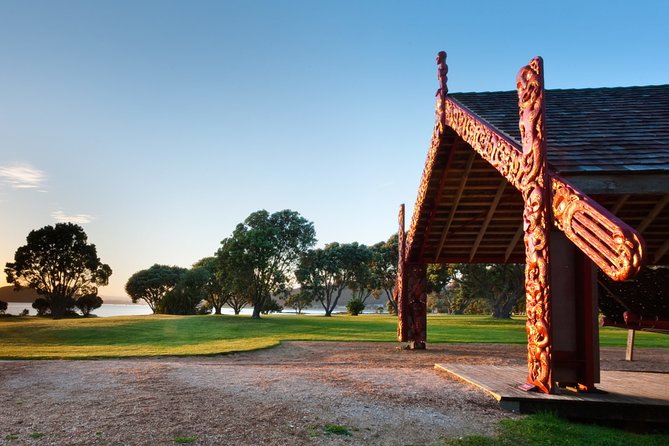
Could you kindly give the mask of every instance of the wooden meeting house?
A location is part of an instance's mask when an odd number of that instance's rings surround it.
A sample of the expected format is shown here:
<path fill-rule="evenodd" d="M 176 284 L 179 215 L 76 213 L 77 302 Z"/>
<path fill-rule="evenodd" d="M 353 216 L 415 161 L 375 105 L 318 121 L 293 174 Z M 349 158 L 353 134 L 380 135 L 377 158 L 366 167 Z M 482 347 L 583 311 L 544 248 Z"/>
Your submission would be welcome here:
<path fill-rule="evenodd" d="M 638 87 L 544 90 L 542 58 L 534 58 L 516 77 L 516 91 L 473 93 L 448 93 L 446 53 L 441 51 L 437 57 L 439 86 L 436 96 L 436 122 L 409 229 L 404 231 L 404 207 L 400 209 L 400 263 L 395 292 L 398 299 L 398 340 L 417 350 L 426 347 L 426 265 L 433 263 L 526 263 L 525 277 L 528 347 L 527 386 L 551 394 L 560 386 L 572 386 L 582 391 L 591 391 L 599 381 L 597 270 L 616 281 L 630 280 L 646 265 L 669 265 L 669 85 Z"/>

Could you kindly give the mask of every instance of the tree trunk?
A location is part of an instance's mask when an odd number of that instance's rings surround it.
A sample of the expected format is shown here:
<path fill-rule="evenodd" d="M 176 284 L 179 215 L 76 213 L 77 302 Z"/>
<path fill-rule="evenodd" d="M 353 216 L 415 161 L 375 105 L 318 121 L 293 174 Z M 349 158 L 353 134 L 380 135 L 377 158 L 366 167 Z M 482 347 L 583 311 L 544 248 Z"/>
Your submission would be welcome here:
<path fill-rule="evenodd" d="M 255 319 L 259 319 L 261 318 L 260 314 L 261 316 L 262 303 L 261 303 L 254 306 L 253 311 L 252 318 Z"/>
<path fill-rule="evenodd" d="M 215 314 L 217 315 L 221 315 L 221 306 L 215 306 Z"/>

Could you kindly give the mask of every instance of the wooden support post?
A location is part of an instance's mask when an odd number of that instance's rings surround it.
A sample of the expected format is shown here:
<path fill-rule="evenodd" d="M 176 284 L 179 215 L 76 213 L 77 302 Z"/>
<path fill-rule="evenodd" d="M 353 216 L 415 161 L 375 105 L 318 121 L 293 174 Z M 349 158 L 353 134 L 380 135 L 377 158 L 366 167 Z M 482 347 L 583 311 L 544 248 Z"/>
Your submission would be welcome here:
<path fill-rule="evenodd" d="M 583 391 L 594 390 L 600 376 L 599 361 L 597 288 L 595 271 L 592 262 L 571 243 L 561 231 L 551 231 L 551 275 L 557 279 L 552 282 L 552 311 L 554 327 L 560 327 L 553 332 L 553 378 L 562 387 L 573 387 Z"/>
<path fill-rule="evenodd" d="M 405 308 L 407 315 L 406 320 L 408 324 L 406 340 L 409 342 L 408 348 L 417 350 L 426 348 L 427 310 L 427 289 L 426 264 L 421 264 L 416 263 L 406 265 L 406 279 L 407 305 Z"/>
<path fill-rule="evenodd" d="M 626 354 L 626 358 L 624 358 L 628 361 L 633 361 L 634 352 L 635 330 L 633 329 L 629 329 L 628 332 L 627 341 Z"/>

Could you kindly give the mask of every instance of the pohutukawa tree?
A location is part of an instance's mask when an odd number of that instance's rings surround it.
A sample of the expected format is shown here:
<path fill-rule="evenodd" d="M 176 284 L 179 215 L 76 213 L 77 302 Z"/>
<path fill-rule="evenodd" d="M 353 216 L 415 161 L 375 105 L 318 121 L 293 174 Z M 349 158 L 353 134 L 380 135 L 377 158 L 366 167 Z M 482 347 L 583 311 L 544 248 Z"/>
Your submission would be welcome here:
<path fill-rule="evenodd" d="M 279 211 L 270 215 L 266 210 L 260 210 L 249 215 L 245 221 L 237 226 L 231 237 L 223 240 L 220 251 L 234 260 L 234 266 L 239 274 L 240 290 L 245 291 L 254 305 L 252 318 L 259 318 L 262 311 L 271 304 L 272 296 L 285 290 L 290 280 L 295 266 L 301 254 L 316 243 L 314 225 L 294 211 L 288 210 Z"/>
<path fill-rule="evenodd" d="M 316 300 L 320 303 L 325 311 L 325 316 L 330 316 L 337 305 L 344 289 L 355 282 L 357 272 L 364 267 L 363 263 L 369 261 L 371 254 L 368 247 L 357 243 L 341 244 L 335 242 L 327 245 L 323 248 L 309 250 L 302 255 L 297 269 L 295 273 L 297 279 L 300 283 L 302 289 L 312 294 Z"/>
<path fill-rule="evenodd" d="M 59 223 L 54 226 L 47 226 L 30 232 L 27 238 L 27 244 L 17 249 L 13 263 L 6 263 L 7 282 L 14 284 L 16 288 L 27 287 L 35 289 L 48 306 L 53 319 L 62 318 L 65 312 L 74 308 L 77 298 L 88 295 L 97 296 L 98 287 L 107 285 L 112 272 L 110 265 L 103 264 L 98 257 L 95 245 L 88 243 L 86 234 L 81 226 L 71 223 Z"/>
<path fill-rule="evenodd" d="M 373 258 L 371 266 L 372 272 L 376 279 L 377 289 L 378 294 L 385 293 L 388 303 L 389 311 L 395 314 L 397 313 L 397 303 L 393 296 L 393 291 L 397 275 L 398 257 L 398 235 L 394 234 L 385 242 L 381 242 L 376 244 L 371 247 Z"/>
<path fill-rule="evenodd" d="M 158 307 L 165 294 L 173 290 L 187 270 L 180 267 L 155 264 L 148 269 L 142 270 L 135 273 L 129 278 L 124 288 L 135 304 L 140 299 L 145 301 L 155 314 Z"/>

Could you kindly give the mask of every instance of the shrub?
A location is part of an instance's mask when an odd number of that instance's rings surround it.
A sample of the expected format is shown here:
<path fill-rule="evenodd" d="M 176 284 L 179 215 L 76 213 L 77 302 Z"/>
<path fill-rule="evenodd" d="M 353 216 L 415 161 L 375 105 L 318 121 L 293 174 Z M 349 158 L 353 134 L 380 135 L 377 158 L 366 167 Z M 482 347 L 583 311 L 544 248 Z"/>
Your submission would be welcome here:
<path fill-rule="evenodd" d="M 32 306 L 37 312 L 37 316 L 43 316 L 50 315 L 51 311 L 50 305 L 49 304 L 47 300 L 43 297 L 39 297 L 33 302 Z"/>
<path fill-rule="evenodd" d="M 86 294 L 86 295 L 79 297 L 76 301 L 75 305 L 81 312 L 83 316 L 87 316 L 95 309 L 100 308 L 104 301 L 96 294 Z"/>
<path fill-rule="evenodd" d="M 365 310 L 365 305 L 361 300 L 357 298 L 352 298 L 354 299 L 349 300 L 346 306 L 348 313 L 354 316 L 356 316 L 363 312 L 364 308 Z"/>
<path fill-rule="evenodd" d="M 0 300 L 0 314 L 4 314 L 8 307 L 8 303 Z"/>
<path fill-rule="evenodd" d="M 283 306 L 282 306 L 275 300 L 270 298 L 264 305 L 262 309 L 262 314 L 277 313 L 279 313 L 283 311 Z"/>

